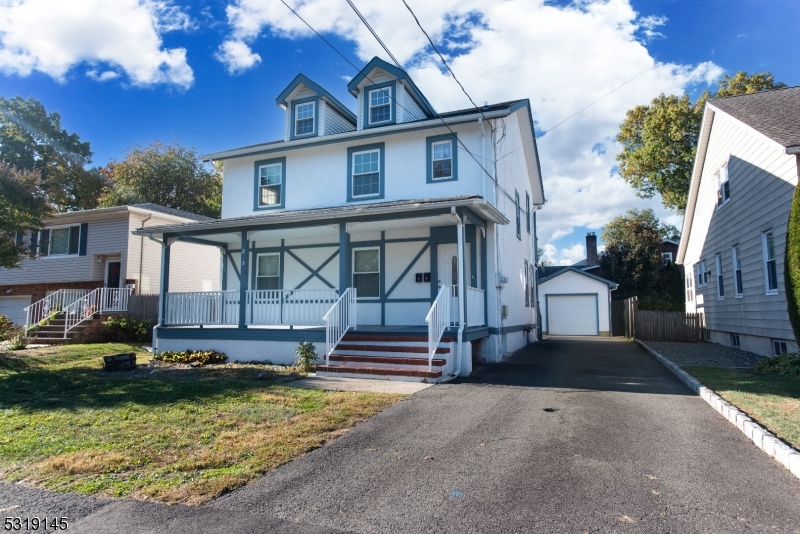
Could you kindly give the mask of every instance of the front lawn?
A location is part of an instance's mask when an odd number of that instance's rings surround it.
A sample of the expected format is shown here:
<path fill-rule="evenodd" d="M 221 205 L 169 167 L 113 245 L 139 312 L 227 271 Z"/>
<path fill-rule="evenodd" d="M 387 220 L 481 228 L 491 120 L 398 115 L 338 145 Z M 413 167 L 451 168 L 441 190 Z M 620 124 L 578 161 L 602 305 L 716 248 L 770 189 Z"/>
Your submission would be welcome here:
<path fill-rule="evenodd" d="M 352 426 L 404 398 L 400 395 L 334 392 L 295 388 L 282 380 L 287 371 L 264 365 L 230 365 L 191 369 L 109 373 L 102 370 L 102 355 L 136 351 L 139 365 L 148 362 L 150 355 L 138 348 L 121 344 L 97 344 L 43 348 L 0 354 L 0 479 L 12 482 L 23 481 L 53 490 L 193 504 L 200 503 L 233 489 L 343 433 Z M 269 372 L 271 380 L 257 380 L 258 373 Z"/>
<path fill-rule="evenodd" d="M 800 377 L 765 373 L 749 370 L 714 367 L 699 367 L 685 366 L 684 370 L 720 396 L 746 413 L 760 424 L 780 438 L 791 444 L 796 448 L 800 448 Z"/>

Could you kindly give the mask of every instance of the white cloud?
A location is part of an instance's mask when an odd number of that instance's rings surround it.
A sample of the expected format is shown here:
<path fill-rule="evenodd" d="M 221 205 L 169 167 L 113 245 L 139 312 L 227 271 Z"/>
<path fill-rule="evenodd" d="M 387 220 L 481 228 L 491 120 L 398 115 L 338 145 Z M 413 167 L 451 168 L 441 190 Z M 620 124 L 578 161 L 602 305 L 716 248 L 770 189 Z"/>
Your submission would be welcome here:
<path fill-rule="evenodd" d="M 164 49 L 161 35 L 166 32 L 191 30 L 195 24 L 184 11 L 168 1 L 152 0 L 78 0 L 62 1 L 42 0 L 0 0 L 0 71 L 26 77 L 36 70 L 63 82 L 71 70 L 80 65 L 88 65 L 87 76 L 100 81 L 111 79 L 113 73 L 124 72 L 132 85 L 173 84 L 183 88 L 189 88 L 195 79 L 186 59 L 186 48 Z"/>
<path fill-rule="evenodd" d="M 243 41 L 229 40 L 223 43 L 219 48 L 216 57 L 225 64 L 229 72 L 234 74 L 246 71 L 261 62 L 261 57 L 257 54 L 252 52 L 250 48 Z"/>
<path fill-rule="evenodd" d="M 645 37 L 645 42 L 649 42 L 657 38 L 662 38 L 666 36 L 656 30 L 656 28 L 665 25 L 668 19 L 664 16 L 649 16 L 640 18 L 638 24 L 641 31 Z"/>
<path fill-rule="evenodd" d="M 458 35 L 458 45 L 446 48 L 451 66 L 476 102 L 500 102 L 518 98 L 530 98 L 537 127 L 547 130 L 598 99 L 602 100 L 538 139 L 547 203 L 538 216 L 539 238 L 543 244 L 571 233 L 578 226 L 598 230 L 609 220 L 631 208 L 653 208 L 659 217 L 679 226 L 681 218 L 661 207 L 660 199 L 641 200 L 614 172 L 619 145 L 613 140 L 628 108 L 651 101 L 658 93 L 679 94 L 692 85 L 712 83 L 721 73 L 721 68 L 710 62 L 694 65 L 658 63 L 637 36 L 654 31 L 667 20 L 659 16 L 640 17 L 627 0 L 581 0 L 565 7 L 545 4 L 544 0 L 507 0 L 499 3 L 480 0 L 407 0 L 436 43 L 450 43 Z M 408 66 L 409 73 L 438 110 L 451 110 L 470 106 L 454 81 L 442 73 L 440 64 L 429 53 L 426 40 L 401 2 L 359 0 L 358 7 L 397 58 Z M 293 39 L 316 36 L 280 2 L 267 0 L 234 0 L 227 10 L 232 40 L 252 45 L 262 33 Z M 361 61 L 385 55 L 345 2 L 329 0 L 295 0 L 290 3 L 316 30 L 353 41 Z M 453 23 L 469 19 L 470 25 Z"/>
<path fill-rule="evenodd" d="M 584 245 L 580 243 L 576 243 L 568 247 L 560 248 L 560 249 L 551 244 L 546 244 L 544 247 L 544 258 L 554 265 L 572 265 L 586 258 Z"/>
<path fill-rule="evenodd" d="M 86 76 L 97 81 L 107 81 L 118 78 L 120 74 L 114 71 L 106 71 L 100 72 L 96 69 L 91 69 L 86 72 Z"/>

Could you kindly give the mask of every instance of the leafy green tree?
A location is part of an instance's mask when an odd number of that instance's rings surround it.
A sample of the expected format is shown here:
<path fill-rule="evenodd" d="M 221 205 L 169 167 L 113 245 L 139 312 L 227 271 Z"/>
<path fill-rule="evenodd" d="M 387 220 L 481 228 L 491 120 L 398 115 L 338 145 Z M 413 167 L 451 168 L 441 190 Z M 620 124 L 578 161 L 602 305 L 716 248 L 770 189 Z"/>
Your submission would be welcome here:
<path fill-rule="evenodd" d="M 674 226 L 661 223 L 650 208 L 640 211 L 631 209 L 624 215 L 615 218 L 604 227 L 601 236 L 606 248 L 598 259 L 602 277 L 618 283 L 619 287 L 613 294 L 613 299 L 623 299 L 635 296 L 639 297 L 639 309 L 674 309 L 678 306 L 683 310 L 683 299 L 681 290 L 679 302 L 673 302 L 677 291 L 672 286 L 677 284 L 678 288 L 683 288 L 679 273 L 676 281 L 669 265 L 665 263 L 660 254 L 659 246 L 662 240 L 668 237 L 674 237 L 677 230 Z"/>
<path fill-rule="evenodd" d="M 53 211 L 40 189 L 40 176 L 38 171 L 22 171 L 0 161 L 0 267 L 9 268 L 14 268 L 18 266 L 21 259 L 30 254 L 17 240 L 17 233 L 40 229 L 43 225 L 43 220 L 51 216 Z"/>
<path fill-rule="evenodd" d="M 545 253 L 544 248 L 538 247 L 536 256 L 537 260 L 536 267 L 544 267 L 551 266 L 552 262 L 545 257 Z"/>
<path fill-rule="evenodd" d="M 206 165 L 201 162 L 195 150 L 175 144 L 167 145 L 157 141 L 147 146 L 138 146 L 130 150 L 124 160 L 111 162 L 101 170 L 109 186 L 99 202 L 103 206 L 111 206 L 142 203 L 152 203 L 213 217 L 219 217 L 221 212 L 222 179 L 219 167 Z"/>
<path fill-rule="evenodd" d="M 17 96 L 10 99 L 0 98 L 0 161 L 21 170 L 38 172 L 42 178 L 38 186 L 52 205 L 59 211 L 95 208 L 103 187 L 102 177 L 95 171 L 85 170 L 91 162 L 92 153 L 88 142 L 82 142 L 77 134 L 68 132 L 61 127 L 61 116 L 57 112 L 47 113 L 42 103 L 32 98 L 25 99 Z"/>
<path fill-rule="evenodd" d="M 622 151 L 617 155 L 620 176 L 634 188 L 640 197 L 649 198 L 659 194 L 665 207 L 676 210 L 682 214 L 685 210 L 695 155 L 705 104 L 713 95 L 704 90 L 695 103 L 686 93 L 681 97 L 662 94 L 652 100 L 650 104 L 638 106 L 628 111 L 616 139 L 622 146 Z M 739 71 L 733 77 L 726 75 L 718 82 L 719 87 L 714 97 L 719 98 L 785 87 L 783 83 L 776 83 L 771 73 L 757 73 L 752 75 Z"/>
<path fill-rule="evenodd" d="M 787 230 L 784 269 L 784 277 L 788 314 L 796 339 L 800 340 L 800 188 L 795 188 Z"/>

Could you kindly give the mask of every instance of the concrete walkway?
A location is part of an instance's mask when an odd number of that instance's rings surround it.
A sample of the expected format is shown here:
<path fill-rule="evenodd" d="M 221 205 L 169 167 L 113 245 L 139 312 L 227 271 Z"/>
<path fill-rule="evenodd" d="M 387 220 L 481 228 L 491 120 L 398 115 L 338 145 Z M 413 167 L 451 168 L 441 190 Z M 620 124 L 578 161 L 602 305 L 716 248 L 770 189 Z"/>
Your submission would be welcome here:
<path fill-rule="evenodd" d="M 75 518 L 69 532 L 393 532 L 800 532 L 800 483 L 631 342 L 551 340 L 535 345 L 508 361 L 480 369 L 468 380 L 428 388 L 397 404 L 328 445 L 267 474 L 260 480 L 201 508 L 171 507 L 125 501 L 109 502 L 0 485 L 0 510 L 14 504 L 20 508 L 1 514 L 68 513 Z"/>

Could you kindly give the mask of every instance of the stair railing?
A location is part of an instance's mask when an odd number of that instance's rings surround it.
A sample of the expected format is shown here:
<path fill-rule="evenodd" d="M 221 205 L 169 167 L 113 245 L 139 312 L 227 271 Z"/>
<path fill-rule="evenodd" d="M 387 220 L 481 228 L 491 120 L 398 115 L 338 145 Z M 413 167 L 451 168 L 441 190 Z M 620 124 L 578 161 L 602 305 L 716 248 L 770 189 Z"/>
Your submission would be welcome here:
<path fill-rule="evenodd" d="M 64 315 L 64 332 L 63 337 L 66 339 L 70 330 L 99 313 L 120 312 L 127 311 L 128 299 L 133 289 L 129 288 L 99 288 L 82 297 L 63 309 Z"/>
<path fill-rule="evenodd" d="M 42 299 L 24 308 L 26 315 L 24 330 L 25 335 L 27 336 L 28 331 L 42 324 L 52 318 L 57 314 L 63 311 L 63 309 L 89 293 L 89 289 L 60 289 Z"/>
<path fill-rule="evenodd" d="M 347 288 L 330 310 L 322 317 L 326 327 L 326 341 L 325 364 L 329 366 L 329 359 L 332 352 L 350 328 L 356 329 L 356 321 L 357 293 L 356 288 Z"/>
<path fill-rule="evenodd" d="M 446 328 L 450 325 L 450 320 L 451 294 L 447 285 L 443 285 L 441 288 L 426 317 L 426 322 L 428 325 L 428 343 L 429 365 L 429 371 L 432 370 L 432 362 Z"/>

